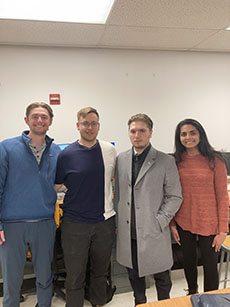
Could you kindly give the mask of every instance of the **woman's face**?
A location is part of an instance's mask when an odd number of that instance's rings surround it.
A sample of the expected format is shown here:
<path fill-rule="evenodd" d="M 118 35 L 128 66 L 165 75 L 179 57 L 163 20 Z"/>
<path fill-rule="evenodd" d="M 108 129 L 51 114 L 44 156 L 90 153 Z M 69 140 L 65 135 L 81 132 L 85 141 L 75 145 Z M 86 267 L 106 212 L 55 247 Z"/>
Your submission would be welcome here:
<path fill-rule="evenodd" d="M 190 124 L 186 125 L 188 124 L 181 126 L 180 134 L 180 138 L 181 144 L 185 147 L 187 151 L 198 151 L 199 153 L 198 146 L 198 145 L 200 141 L 200 136 L 199 131 L 192 125 Z"/>

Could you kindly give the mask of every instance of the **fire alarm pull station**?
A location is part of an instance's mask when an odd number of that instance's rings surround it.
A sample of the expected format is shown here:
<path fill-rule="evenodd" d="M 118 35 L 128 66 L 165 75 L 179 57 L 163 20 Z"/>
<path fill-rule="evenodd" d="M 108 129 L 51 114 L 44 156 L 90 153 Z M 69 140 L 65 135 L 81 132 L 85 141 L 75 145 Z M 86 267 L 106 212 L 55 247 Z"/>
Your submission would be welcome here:
<path fill-rule="evenodd" d="M 53 105 L 61 104 L 60 103 L 60 94 L 50 94 L 49 96 L 50 100 L 50 104 Z"/>

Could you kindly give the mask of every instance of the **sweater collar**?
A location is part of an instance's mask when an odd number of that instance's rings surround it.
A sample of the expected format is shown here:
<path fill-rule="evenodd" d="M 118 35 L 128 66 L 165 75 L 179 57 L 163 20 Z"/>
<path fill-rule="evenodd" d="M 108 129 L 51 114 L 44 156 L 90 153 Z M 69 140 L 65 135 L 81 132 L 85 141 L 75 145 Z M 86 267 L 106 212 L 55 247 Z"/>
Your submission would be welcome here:
<path fill-rule="evenodd" d="M 31 138 L 28 136 L 29 132 L 28 130 L 24 131 L 23 130 L 22 135 L 23 140 L 29 147 L 29 144 L 32 138 Z M 46 144 L 48 146 L 50 146 L 54 139 L 50 138 L 47 134 L 45 138 Z"/>

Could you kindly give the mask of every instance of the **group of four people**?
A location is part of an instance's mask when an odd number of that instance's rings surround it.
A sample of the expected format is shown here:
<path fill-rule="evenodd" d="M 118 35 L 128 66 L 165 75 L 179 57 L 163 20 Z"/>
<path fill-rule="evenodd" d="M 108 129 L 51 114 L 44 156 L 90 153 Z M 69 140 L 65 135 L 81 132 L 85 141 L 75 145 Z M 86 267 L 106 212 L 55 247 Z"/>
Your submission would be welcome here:
<path fill-rule="evenodd" d="M 183 252 L 185 274 L 190 294 L 198 292 L 196 244 L 199 239 L 204 272 L 204 291 L 218 289 L 218 274 L 217 269 L 218 253 L 228 231 L 228 211 L 227 178 L 225 165 L 220 154 L 213 149 L 209 143 L 203 127 L 195 120 L 187 119 L 179 123 L 176 129 L 174 157 L 156 150 L 150 143 L 153 129 L 153 123 L 150 117 L 144 114 L 136 114 L 128 120 L 128 132 L 133 148 L 116 156 L 115 146 L 97 139 L 100 127 L 98 111 L 90 106 L 80 110 L 77 115 L 77 129 L 81 137 L 61 152 L 46 134 L 52 122 L 53 112 L 49 105 L 42 103 L 33 103 L 27 107 L 25 121 L 30 131 L 24 131 L 21 136 L 0 142 L 0 255 L 4 287 L 3 307 L 19 307 L 20 291 L 28 248 L 30 248 L 36 279 L 38 307 L 50 307 L 52 298 L 52 276 L 51 265 L 55 235 L 54 214 L 57 190 L 64 184 L 67 189 L 63 205 L 63 216 L 61 226 L 62 242 L 66 271 L 66 307 L 83 307 L 86 269 L 88 261 L 90 261 L 90 272 L 89 293 L 92 306 L 104 306 L 107 301 L 107 275 L 110 264 L 112 248 L 116 231 L 117 237 L 116 251 L 118 262 L 127 268 L 129 279 L 134 293 L 135 305 L 146 302 L 145 276 L 153 274 L 159 300 L 169 298 L 171 287 L 170 269 L 173 263 L 170 228 L 174 238 L 181 247 Z"/>

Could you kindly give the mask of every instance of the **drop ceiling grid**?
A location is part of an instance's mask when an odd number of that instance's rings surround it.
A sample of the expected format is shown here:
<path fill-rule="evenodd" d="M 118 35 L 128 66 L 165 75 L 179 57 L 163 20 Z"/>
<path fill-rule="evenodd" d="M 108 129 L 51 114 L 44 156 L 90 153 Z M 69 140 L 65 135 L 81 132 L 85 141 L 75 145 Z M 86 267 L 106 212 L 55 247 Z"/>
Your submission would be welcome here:
<path fill-rule="evenodd" d="M 230 0 L 115 0 L 112 10 L 105 25 L 38 21 L 12 20 L 0 20 L 0 44 L 5 44 L 51 46 L 82 47 L 107 48 L 115 48 L 171 50 L 219 51 L 230 52 L 230 31 L 222 30 L 228 25 L 230 25 Z"/>

